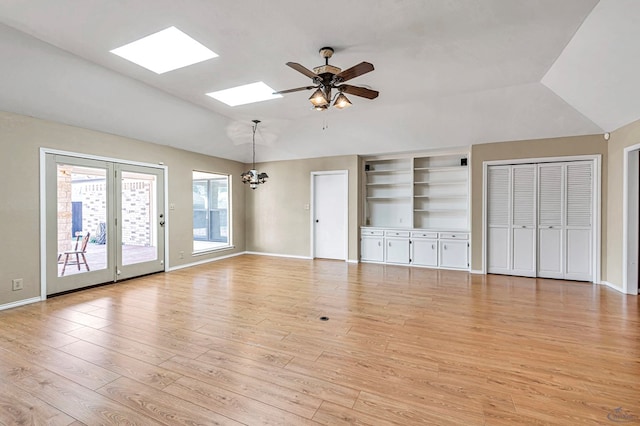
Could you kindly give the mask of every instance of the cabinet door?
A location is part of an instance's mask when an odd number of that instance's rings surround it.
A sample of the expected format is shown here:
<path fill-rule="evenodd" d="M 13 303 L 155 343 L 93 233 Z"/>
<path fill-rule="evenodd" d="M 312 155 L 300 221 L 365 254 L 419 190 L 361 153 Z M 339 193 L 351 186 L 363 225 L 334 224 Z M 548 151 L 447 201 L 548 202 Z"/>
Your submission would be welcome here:
<path fill-rule="evenodd" d="M 385 261 L 390 263 L 409 264 L 409 246 L 410 246 L 408 238 L 385 238 L 386 244 L 386 256 Z"/>
<path fill-rule="evenodd" d="M 436 267 L 437 265 L 438 244 L 437 240 L 417 239 L 411 240 L 411 249 L 412 253 L 411 258 L 411 263 L 415 265 Z"/>
<path fill-rule="evenodd" d="M 467 241 L 445 240 L 439 240 L 439 249 L 440 259 L 439 266 L 445 268 L 468 269 L 468 245 Z"/>
<path fill-rule="evenodd" d="M 363 261 L 382 262 L 384 259 L 383 237 L 377 237 L 363 236 L 361 239 L 361 260 Z"/>

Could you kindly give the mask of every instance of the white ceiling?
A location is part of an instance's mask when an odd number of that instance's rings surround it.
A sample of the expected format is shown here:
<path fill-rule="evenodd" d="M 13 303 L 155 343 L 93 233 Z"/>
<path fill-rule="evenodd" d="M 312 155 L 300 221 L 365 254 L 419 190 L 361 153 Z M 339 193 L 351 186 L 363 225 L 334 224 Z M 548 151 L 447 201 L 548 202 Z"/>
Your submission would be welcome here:
<path fill-rule="evenodd" d="M 637 78 L 640 64 L 638 51 L 640 4 L 637 0 L 410 0 L 326 0 L 316 6 L 297 0 L 215 0 L 92 0 L 2 0 L 0 8 L 0 109 L 250 163 L 251 119 L 259 119 L 257 161 L 265 161 L 349 154 L 363 155 L 464 146 L 480 143 L 608 132 L 640 117 Z M 372 62 L 376 70 L 349 82 L 381 91 L 375 101 L 349 96 L 354 106 L 346 110 L 312 111 L 307 92 L 291 93 L 280 99 L 230 108 L 209 97 L 205 93 L 261 80 L 278 90 L 308 85 L 310 80 L 285 65 L 290 60 L 311 68 L 322 63 L 317 49 L 329 45 L 337 50 L 330 63 L 345 69 L 362 61 Z M 159 75 L 112 55 L 109 50 L 174 25 L 220 55 L 208 61 Z"/>

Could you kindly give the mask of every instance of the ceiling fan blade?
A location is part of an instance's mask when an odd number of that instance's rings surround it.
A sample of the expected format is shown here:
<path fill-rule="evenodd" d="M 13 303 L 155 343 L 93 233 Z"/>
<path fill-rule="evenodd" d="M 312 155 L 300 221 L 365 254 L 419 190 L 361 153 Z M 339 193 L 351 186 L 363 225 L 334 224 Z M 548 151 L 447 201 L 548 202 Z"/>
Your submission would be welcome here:
<path fill-rule="evenodd" d="M 318 87 L 316 86 L 303 86 L 305 87 L 300 87 L 292 89 L 285 90 L 274 92 L 272 93 L 275 94 L 283 94 L 295 92 L 304 90 L 308 90 L 313 89 Z"/>
<path fill-rule="evenodd" d="M 299 72 L 307 76 L 308 77 L 313 79 L 317 77 L 317 74 L 298 63 L 292 62 L 287 62 L 286 65 Z"/>
<path fill-rule="evenodd" d="M 340 79 L 341 82 L 347 81 L 354 78 L 372 71 L 374 70 L 374 66 L 370 63 L 366 62 L 362 62 L 354 66 L 343 71 L 339 73 L 336 77 Z"/>
<path fill-rule="evenodd" d="M 344 84 L 337 87 L 340 90 L 345 93 L 369 99 L 374 99 L 378 97 L 379 93 L 378 91 L 373 90 L 362 87 L 355 86 Z"/>

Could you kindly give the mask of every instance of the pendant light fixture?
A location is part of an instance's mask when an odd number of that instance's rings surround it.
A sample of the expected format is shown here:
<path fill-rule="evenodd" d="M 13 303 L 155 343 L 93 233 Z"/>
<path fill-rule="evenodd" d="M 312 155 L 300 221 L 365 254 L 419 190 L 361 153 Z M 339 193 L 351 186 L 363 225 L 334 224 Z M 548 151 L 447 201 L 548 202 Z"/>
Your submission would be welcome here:
<path fill-rule="evenodd" d="M 258 125 L 260 122 L 260 120 L 252 120 L 253 124 L 252 129 L 252 150 L 253 148 L 252 166 L 251 170 L 242 173 L 241 176 L 242 182 L 250 185 L 251 189 L 256 189 L 259 184 L 264 184 L 269 176 L 265 172 L 258 173 L 255 166 L 255 136 Z"/>

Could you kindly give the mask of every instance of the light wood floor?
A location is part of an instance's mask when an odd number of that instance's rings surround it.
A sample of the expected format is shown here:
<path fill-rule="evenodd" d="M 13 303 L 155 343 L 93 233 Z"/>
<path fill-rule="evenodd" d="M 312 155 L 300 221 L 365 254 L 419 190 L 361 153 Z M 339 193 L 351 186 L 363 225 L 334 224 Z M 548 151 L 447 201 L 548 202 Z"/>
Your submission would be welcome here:
<path fill-rule="evenodd" d="M 0 423 L 9 425 L 188 424 L 305 425 L 309 424 L 408 425 L 418 424 L 497 425 L 528 424 L 613 424 L 623 421 L 640 423 L 640 339 L 639 298 L 585 283 L 500 276 L 471 276 L 467 273 L 380 265 L 243 256 L 197 267 L 142 278 L 53 298 L 48 301 L 0 312 Z"/>

